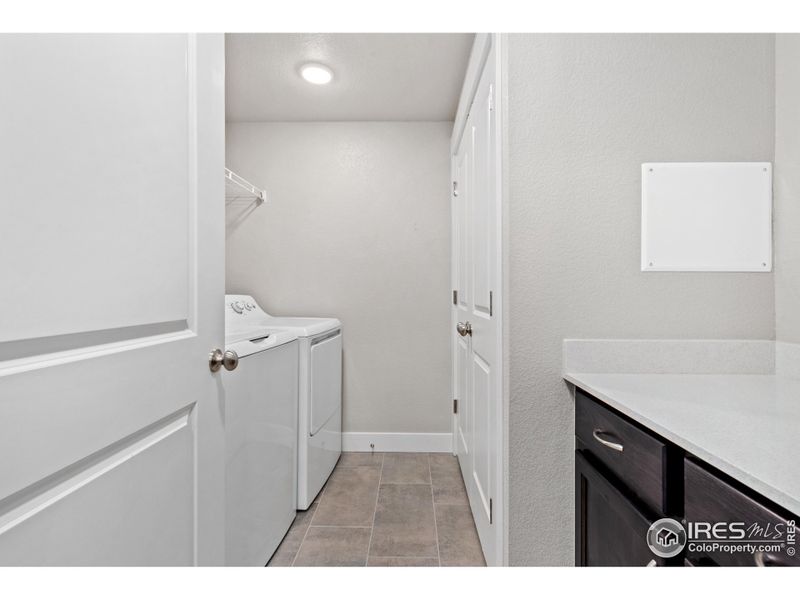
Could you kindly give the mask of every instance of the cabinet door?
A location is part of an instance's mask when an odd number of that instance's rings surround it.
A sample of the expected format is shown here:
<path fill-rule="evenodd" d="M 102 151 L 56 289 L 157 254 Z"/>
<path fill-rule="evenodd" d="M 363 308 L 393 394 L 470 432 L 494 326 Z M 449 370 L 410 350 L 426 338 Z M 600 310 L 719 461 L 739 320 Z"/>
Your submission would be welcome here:
<path fill-rule="evenodd" d="M 687 557 L 697 565 L 716 564 L 720 566 L 800 566 L 800 558 L 794 552 L 794 540 L 789 538 L 788 532 L 794 528 L 798 517 L 773 506 L 768 506 L 766 500 L 761 500 L 717 476 L 701 464 L 691 459 L 686 459 L 684 464 L 685 482 L 685 514 L 687 522 L 724 525 L 738 523 L 747 530 L 740 542 L 734 535 L 730 538 L 731 545 L 752 545 L 754 550 L 728 552 L 725 548 L 726 538 L 717 539 L 708 534 L 708 546 L 712 546 L 711 542 L 717 542 L 719 549 L 694 549 L 690 544 Z M 698 534 L 698 539 L 705 541 L 704 534 Z"/>
<path fill-rule="evenodd" d="M 576 453 L 576 566 L 659 566 L 663 564 L 663 559 L 656 557 L 647 546 L 646 535 L 652 520 L 645 515 L 620 491 L 605 478 L 584 456 L 580 449 Z"/>

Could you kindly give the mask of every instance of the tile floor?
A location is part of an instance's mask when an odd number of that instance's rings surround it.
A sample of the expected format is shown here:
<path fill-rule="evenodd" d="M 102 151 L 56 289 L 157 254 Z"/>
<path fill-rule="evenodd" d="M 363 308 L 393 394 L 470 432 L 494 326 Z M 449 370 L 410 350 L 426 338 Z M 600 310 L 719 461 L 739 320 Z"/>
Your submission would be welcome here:
<path fill-rule="evenodd" d="M 267 566 L 484 566 L 484 561 L 457 460 L 451 454 L 397 453 L 344 453 L 323 490 L 308 511 L 301 511 Z"/>

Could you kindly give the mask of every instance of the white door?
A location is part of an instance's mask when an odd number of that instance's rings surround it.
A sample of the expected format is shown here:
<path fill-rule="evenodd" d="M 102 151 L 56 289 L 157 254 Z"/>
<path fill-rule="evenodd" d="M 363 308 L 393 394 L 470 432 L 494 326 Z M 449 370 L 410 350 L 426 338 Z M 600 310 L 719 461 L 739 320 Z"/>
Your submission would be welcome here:
<path fill-rule="evenodd" d="M 497 136 L 494 110 L 496 85 L 494 63 L 490 56 L 479 80 L 463 134 L 453 161 L 454 181 L 453 208 L 453 276 L 454 280 L 453 331 L 454 390 L 457 403 L 455 444 L 475 521 L 487 563 L 500 564 L 502 557 L 496 518 L 500 476 L 499 436 L 502 375 L 500 367 L 501 330 L 497 313 L 500 286 L 499 213 L 496 172 Z"/>
<path fill-rule="evenodd" d="M 0 356 L 0 565 L 173 565 L 224 563 L 224 438 L 219 376 L 208 369 L 209 350 L 223 346 L 224 242 L 224 42 L 221 35 L 0 35 Z"/>

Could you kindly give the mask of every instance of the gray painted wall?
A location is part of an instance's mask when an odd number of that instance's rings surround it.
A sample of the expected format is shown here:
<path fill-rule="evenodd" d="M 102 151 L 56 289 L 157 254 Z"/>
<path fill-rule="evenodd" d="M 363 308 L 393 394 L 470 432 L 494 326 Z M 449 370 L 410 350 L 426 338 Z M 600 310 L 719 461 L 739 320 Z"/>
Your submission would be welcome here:
<path fill-rule="evenodd" d="M 776 38 L 776 111 L 774 185 L 774 213 L 776 336 L 778 341 L 800 343 L 800 234 L 800 143 L 800 53 L 800 34 L 778 34 Z"/>
<path fill-rule="evenodd" d="M 774 36 L 766 35 L 539 35 L 509 35 L 507 97 L 508 109 L 508 244 L 510 359 L 509 455 L 510 483 L 510 564 L 573 564 L 573 400 L 561 376 L 561 345 L 563 338 L 774 338 L 775 321 L 773 274 L 699 273 L 640 273 L 640 163 L 648 161 L 769 161 L 773 160 L 774 106 Z"/>
<path fill-rule="evenodd" d="M 268 190 L 269 201 L 249 214 L 245 205 L 227 206 L 227 288 L 229 293 L 251 293 L 272 315 L 337 316 L 344 324 L 344 431 L 387 432 L 450 432 L 449 283 L 450 228 L 449 205 L 449 139 L 453 124 L 448 122 L 342 122 L 334 123 L 229 123 L 227 129 L 227 166 Z"/>

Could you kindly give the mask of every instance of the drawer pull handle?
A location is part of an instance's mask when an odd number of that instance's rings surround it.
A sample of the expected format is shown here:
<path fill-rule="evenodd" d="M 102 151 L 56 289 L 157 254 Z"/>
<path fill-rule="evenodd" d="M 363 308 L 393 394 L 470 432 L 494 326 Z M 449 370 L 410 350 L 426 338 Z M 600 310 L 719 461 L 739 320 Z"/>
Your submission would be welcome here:
<path fill-rule="evenodd" d="M 596 428 L 593 432 L 594 439 L 603 445 L 609 448 L 622 453 L 624 449 L 622 444 L 614 442 L 612 442 L 602 438 L 601 436 L 606 435 L 610 435 L 605 432 Z"/>

